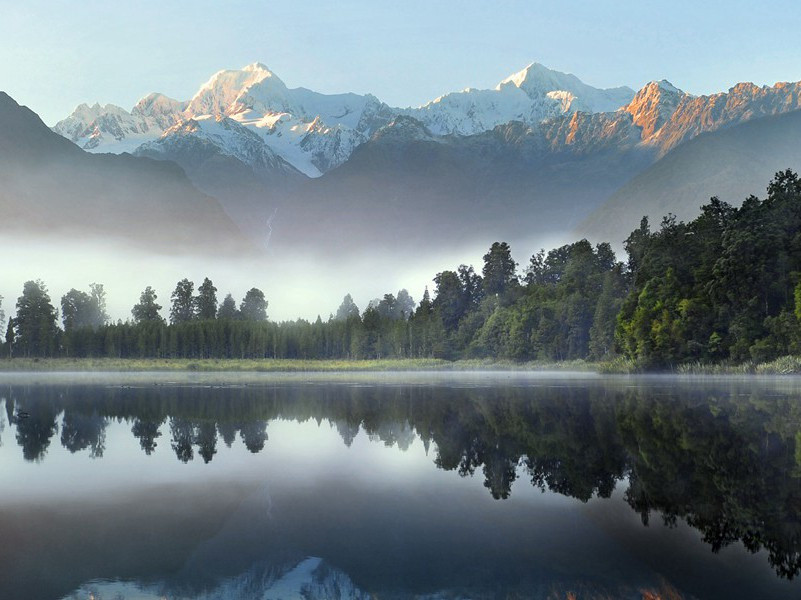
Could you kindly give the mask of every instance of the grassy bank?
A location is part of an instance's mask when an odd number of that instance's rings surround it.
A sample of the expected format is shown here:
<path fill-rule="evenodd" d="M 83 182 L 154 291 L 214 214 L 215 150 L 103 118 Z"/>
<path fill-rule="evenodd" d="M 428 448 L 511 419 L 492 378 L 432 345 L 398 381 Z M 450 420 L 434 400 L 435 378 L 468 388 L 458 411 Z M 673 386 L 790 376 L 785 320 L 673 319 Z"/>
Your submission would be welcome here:
<path fill-rule="evenodd" d="M 598 373 L 610 374 L 664 373 L 686 375 L 796 375 L 801 374 L 801 356 L 785 356 L 768 362 L 747 361 L 742 363 L 708 363 L 696 362 L 683 364 L 656 370 L 645 368 L 633 361 L 619 358 L 606 362 L 597 364 Z"/>
<path fill-rule="evenodd" d="M 543 371 L 550 370 L 595 372 L 599 370 L 599 364 L 582 361 L 546 362 L 531 362 L 521 363 L 510 361 L 488 360 L 467 360 L 449 361 L 437 359 L 328 360 L 276 359 L 131 359 L 91 358 L 79 359 L 60 358 L 40 359 L 13 358 L 0 360 L 0 372 L 38 371 L 47 372 L 137 371 L 262 372 L 315 372 L 426 371 L 453 371 L 466 370 L 505 371 Z"/>
<path fill-rule="evenodd" d="M 769 362 L 759 362 L 749 361 L 739 364 L 730 364 L 726 363 L 714 364 L 691 363 L 677 367 L 676 372 L 683 374 L 737 375 L 746 375 L 750 374 L 763 375 L 788 375 L 801 374 L 801 356 L 785 356 Z"/>
<path fill-rule="evenodd" d="M 176 372 L 340 372 L 467 371 L 580 371 L 607 374 L 634 374 L 650 372 L 634 362 L 620 358 L 605 362 L 572 361 L 552 362 L 537 361 L 519 362 L 502 360 L 476 359 L 450 361 L 439 359 L 324 360 L 280 359 L 167 359 L 61 358 L 36 359 L 17 358 L 13 359 L 0 359 L 0 372 L 138 372 L 153 371 Z M 664 373 L 695 375 L 784 375 L 801 374 L 801 357 L 786 356 L 769 362 L 759 363 L 751 361 L 739 364 L 722 363 L 718 364 L 690 363 L 657 371 Z"/>

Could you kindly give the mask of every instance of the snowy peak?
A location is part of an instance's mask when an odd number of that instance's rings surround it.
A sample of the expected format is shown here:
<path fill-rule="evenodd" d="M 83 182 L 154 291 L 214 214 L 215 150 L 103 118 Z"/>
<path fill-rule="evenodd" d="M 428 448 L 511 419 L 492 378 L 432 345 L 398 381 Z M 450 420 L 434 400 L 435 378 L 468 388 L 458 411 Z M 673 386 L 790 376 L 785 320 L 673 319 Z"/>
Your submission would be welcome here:
<path fill-rule="evenodd" d="M 186 136 L 197 136 L 206 152 L 209 144 L 218 144 L 220 152 L 248 160 L 253 169 L 274 168 L 276 156 L 311 178 L 319 176 L 347 161 L 355 148 L 376 136 L 385 140 L 431 140 L 443 136 L 474 136 L 513 122 L 537 132 L 544 144 L 559 151 L 588 152 L 621 144 L 623 148 L 639 142 L 662 154 L 700 133 L 734 125 L 752 118 L 801 109 L 801 83 L 781 83 L 769 88 L 742 82 L 727 92 L 695 98 L 664 80 L 650 82 L 636 93 L 628 87 L 601 89 L 588 85 L 574 75 L 553 70 L 534 62 L 500 82 L 494 89 L 468 89 L 443 95 L 417 108 L 392 108 L 370 94 L 324 94 L 302 87 L 290 88 L 264 64 L 257 62 L 236 70 L 223 70 L 214 74 L 189 101 L 179 101 L 155 92 L 141 99 L 130 113 L 116 105 L 83 104 L 52 129 L 92 152 L 132 152 L 144 144 L 158 141 L 165 159 L 177 146 L 164 143 L 162 136 L 183 136 L 182 148 L 193 147 Z M 230 118 L 240 129 L 224 120 Z"/>
<path fill-rule="evenodd" d="M 56 124 L 52 130 L 69 139 L 86 150 L 102 151 L 116 153 L 131 152 L 142 143 L 161 135 L 165 125 L 171 124 L 175 120 L 165 114 L 149 115 L 141 113 L 133 114 L 118 106 L 109 104 L 104 106 L 80 104 L 70 116 Z"/>
<path fill-rule="evenodd" d="M 187 112 L 194 115 L 209 114 L 213 115 L 222 114 L 228 115 L 233 113 L 235 108 L 241 111 L 242 107 L 239 103 L 240 97 L 247 95 L 250 88 L 267 80 L 269 86 L 279 89 L 287 89 L 282 81 L 276 76 L 264 65 L 260 63 L 253 63 L 239 70 L 223 70 L 216 73 L 202 86 L 188 104 Z"/>
<path fill-rule="evenodd" d="M 513 86 L 525 92 L 530 98 L 535 99 L 549 95 L 553 98 L 563 99 L 571 98 L 571 102 L 567 103 L 566 108 L 588 112 L 607 112 L 614 111 L 630 101 L 634 95 L 634 91 L 626 86 L 608 89 L 600 89 L 587 85 L 574 75 L 549 69 L 541 64 L 537 63 L 532 63 L 520 71 L 511 75 L 499 83 L 495 90 L 500 91 L 507 87 Z"/>
<path fill-rule="evenodd" d="M 151 93 L 143 98 L 135 105 L 131 111 L 131 115 L 146 118 L 152 118 L 155 123 L 163 130 L 167 129 L 180 120 L 182 114 L 186 108 L 188 103 L 175 100 L 159 93 Z"/>
<path fill-rule="evenodd" d="M 538 63 L 532 63 L 520 71 L 509 76 L 491 90 L 468 88 L 462 91 L 444 95 L 417 109 L 408 109 L 402 112 L 423 122 L 434 134 L 441 135 L 453 134 L 472 135 L 491 130 L 497 126 L 512 121 L 518 121 L 531 125 L 536 125 L 546 120 L 579 111 L 591 113 L 613 111 L 630 102 L 635 92 L 629 88 L 598 89 L 583 83 L 578 77 L 549 69 Z"/>
<path fill-rule="evenodd" d="M 677 88 L 665 79 L 658 81 L 652 81 L 639 90 L 630 103 L 621 109 L 632 115 L 633 123 L 641 128 L 643 141 L 648 141 L 658 133 L 676 111 L 681 101 L 687 94 Z"/>

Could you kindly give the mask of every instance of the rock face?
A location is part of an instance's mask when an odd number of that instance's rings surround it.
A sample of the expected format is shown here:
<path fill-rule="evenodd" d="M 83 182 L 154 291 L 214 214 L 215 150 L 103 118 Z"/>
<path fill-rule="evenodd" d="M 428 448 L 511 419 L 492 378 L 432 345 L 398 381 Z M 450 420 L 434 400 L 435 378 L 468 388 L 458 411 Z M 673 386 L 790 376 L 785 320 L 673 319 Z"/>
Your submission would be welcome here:
<path fill-rule="evenodd" d="M 650 141 L 659 133 L 662 128 L 670 119 L 683 99 L 689 96 L 665 80 L 650 82 L 639 91 L 630 103 L 623 107 L 622 111 L 631 115 L 633 124 L 641 129 L 641 140 Z"/>
<path fill-rule="evenodd" d="M 801 108 L 801 82 L 795 83 L 778 83 L 771 87 L 767 86 L 759 87 L 751 83 L 739 83 L 727 92 L 706 96 L 693 97 L 688 95 L 683 96 L 675 110 L 660 132 L 659 141 L 660 154 L 663 155 L 680 144 L 702 133 L 713 131 L 739 124 L 757 118 L 787 113 Z"/>

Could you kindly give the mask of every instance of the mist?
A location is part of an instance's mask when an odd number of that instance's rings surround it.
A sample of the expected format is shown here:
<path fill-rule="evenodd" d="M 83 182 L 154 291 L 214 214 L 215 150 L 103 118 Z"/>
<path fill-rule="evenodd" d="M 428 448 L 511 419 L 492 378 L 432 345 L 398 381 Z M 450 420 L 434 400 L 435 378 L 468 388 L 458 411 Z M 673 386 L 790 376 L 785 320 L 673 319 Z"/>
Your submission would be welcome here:
<path fill-rule="evenodd" d="M 327 252 L 322 249 L 300 254 L 288 248 L 269 248 L 260 256 L 231 257 L 148 251 L 116 239 L 76 240 L 49 236 L 45 238 L 3 236 L 4 266 L 0 287 L 6 317 L 12 317 L 25 281 L 40 279 L 46 284 L 53 305 L 59 308 L 61 297 L 72 288 L 88 291 L 90 283 L 102 283 L 107 294 L 107 311 L 112 321 L 131 319 L 131 309 L 147 285 L 156 290 L 164 318 L 169 318 L 170 296 L 178 281 L 186 277 L 195 283 L 195 289 L 207 276 L 215 283 L 219 302 L 230 292 L 238 304 L 251 287 L 263 290 L 268 301 L 268 316 L 272 322 L 301 319 L 314 320 L 319 315 L 323 320 L 336 311 L 344 296 L 350 293 L 362 312 L 371 300 L 405 288 L 418 303 L 426 286 L 434 293 L 433 277 L 439 272 L 465 264 L 472 264 L 478 273 L 489 244 L 470 243 L 430 252 L 424 248 L 410 248 L 401 253 L 384 249 L 363 253 Z M 520 270 L 524 270 L 530 257 L 540 246 L 525 247 L 521 245 L 512 248 Z M 542 240 L 546 249 L 562 242 L 555 236 L 551 241 Z"/>

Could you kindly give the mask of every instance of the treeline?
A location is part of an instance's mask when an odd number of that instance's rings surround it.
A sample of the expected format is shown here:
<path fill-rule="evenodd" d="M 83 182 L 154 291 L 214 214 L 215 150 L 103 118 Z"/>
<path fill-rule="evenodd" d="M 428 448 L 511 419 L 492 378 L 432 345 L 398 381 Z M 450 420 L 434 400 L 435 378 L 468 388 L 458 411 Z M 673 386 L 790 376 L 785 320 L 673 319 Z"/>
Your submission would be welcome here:
<path fill-rule="evenodd" d="M 162 318 L 156 292 L 151 287 L 145 288 L 127 321 L 109 322 L 103 285 L 92 284 L 88 292 L 73 289 L 61 298 L 61 324 L 43 281 L 27 281 L 16 305 L 16 315 L 8 322 L 4 355 L 13 357 L 218 358 L 292 358 L 315 359 L 500 357 L 504 358 L 557 360 L 609 356 L 613 350 L 615 317 L 626 290 L 625 272 L 607 243 L 594 247 L 585 240 L 533 256 L 525 272 L 519 275 L 508 243 L 494 243 L 485 256 L 481 273 L 466 265 L 436 274 L 433 300 L 427 289 L 418 305 L 405 289 L 372 301 L 362 313 L 349 294 L 328 320 L 272 322 L 267 319 L 267 301 L 262 291 L 253 287 L 238 306 L 230 294 L 218 304 L 217 289 L 207 277 L 195 292 L 193 281 L 182 279 L 172 293 L 169 322 Z"/>
<path fill-rule="evenodd" d="M 764 201 L 750 196 L 739 209 L 713 198 L 696 219 L 686 224 L 668 215 L 653 233 L 646 218 L 625 242 L 627 262 L 618 262 L 609 244 L 591 245 L 586 239 L 534 255 L 520 272 L 507 243 L 495 242 L 484 257 L 480 273 L 468 264 L 436 274 L 433 298 L 427 288 L 418 305 L 405 290 L 376 299 L 361 312 L 349 294 L 328 320 L 272 322 L 267 319 L 267 301 L 263 292 L 253 287 L 237 306 L 230 294 L 218 304 L 216 287 L 207 277 L 197 289 L 185 278 L 172 292 L 169 323 L 162 318 L 154 289 L 145 288 L 127 321 L 108 322 L 103 285 L 92 284 L 88 292 L 72 289 L 61 300 L 61 324 L 42 281 L 28 281 L 17 303 L 15 317 L 9 320 L 3 352 L 5 356 L 360 359 L 365 358 L 494 358 L 555 361 L 577 359 L 603 360 L 620 354 L 645 368 L 661 368 L 688 362 L 765 361 L 783 355 L 801 353 L 801 180 L 790 170 L 777 174 Z"/>

